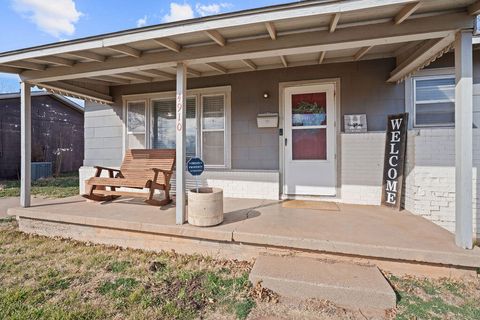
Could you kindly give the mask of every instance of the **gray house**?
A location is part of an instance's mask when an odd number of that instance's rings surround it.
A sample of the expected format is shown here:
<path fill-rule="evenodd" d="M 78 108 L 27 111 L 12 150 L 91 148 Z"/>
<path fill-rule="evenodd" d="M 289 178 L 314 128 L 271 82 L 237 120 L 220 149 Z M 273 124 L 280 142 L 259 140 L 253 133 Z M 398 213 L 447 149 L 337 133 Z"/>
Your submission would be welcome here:
<path fill-rule="evenodd" d="M 22 81 L 23 122 L 25 147 L 30 144 L 30 86 L 36 85 L 55 92 L 85 99 L 85 157 L 80 172 L 81 182 L 93 175 L 95 165 L 119 167 L 126 150 L 134 148 L 177 148 L 177 164 L 193 156 L 200 156 L 208 169 L 201 177 L 203 185 L 222 187 L 226 197 L 272 199 L 319 199 L 343 203 L 377 205 L 381 204 L 387 119 L 389 115 L 408 112 L 409 116 L 403 199 L 403 207 L 414 214 L 422 216 L 455 234 L 458 247 L 472 248 L 473 240 L 480 236 L 479 198 L 477 168 L 480 164 L 479 124 L 480 56 L 475 49 L 474 26 L 480 3 L 473 0 L 385 0 L 317 1 L 294 3 L 152 26 L 9 52 L 0 53 L 0 71 L 20 74 Z M 24 150 L 23 206 L 29 207 L 29 152 Z M 176 192 L 176 221 L 180 224 L 185 221 L 185 194 Z M 184 170 L 177 170 L 175 182 L 178 190 L 189 187 L 194 181 Z M 350 123 L 355 117 L 363 129 L 350 131 Z"/>

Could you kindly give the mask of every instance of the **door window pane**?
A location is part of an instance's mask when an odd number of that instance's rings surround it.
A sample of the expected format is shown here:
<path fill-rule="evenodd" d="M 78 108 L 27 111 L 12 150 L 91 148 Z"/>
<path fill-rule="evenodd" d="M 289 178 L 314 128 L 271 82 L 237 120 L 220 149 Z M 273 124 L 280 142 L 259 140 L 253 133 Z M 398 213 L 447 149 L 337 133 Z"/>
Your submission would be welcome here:
<path fill-rule="evenodd" d="M 320 93 L 296 94 L 292 95 L 292 127 L 313 126 L 327 125 L 326 105 L 326 92 L 318 92 Z"/>
<path fill-rule="evenodd" d="M 208 131 L 203 133 L 203 151 L 202 156 L 204 161 L 206 165 L 224 165 L 224 131 Z"/>
<path fill-rule="evenodd" d="M 127 116 L 128 132 L 131 133 L 145 133 L 145 102 L 136 102 L 128 103 L 128 108 L 127 106 L 128 112 Z"/>
<path fill-rule="evenodd" d="M 214 129 L 224 129 L 224 113 L 225 115 L 224 96 L 222 95 L 215 96 L 202 96 L 203 102 L 203 116 L 202 120 L 203 124 L 203 129 L 209 130 Z"/>
<path fill-rule="evenodd" d="M 176 122 L 175 105 L 175 99 L 169 99 L 167 100 L 158 100 L 153 102 L 153 148 L 161 149 L 168 148 L 175 148 L 176 144 L 176 132 L 175 128 Z M 187 98 L 186 136 L 186 153 L 187 159 L 196 156 L 196 134 L 197 130 L 196 113 L 196 98 Z"/>
<path fill-rule="evenodd" d="M 327 160 L 327 154 L 326 128 L 321 128 L 319 129 L 296 129 L 292 130 L 292 160 Z"/>

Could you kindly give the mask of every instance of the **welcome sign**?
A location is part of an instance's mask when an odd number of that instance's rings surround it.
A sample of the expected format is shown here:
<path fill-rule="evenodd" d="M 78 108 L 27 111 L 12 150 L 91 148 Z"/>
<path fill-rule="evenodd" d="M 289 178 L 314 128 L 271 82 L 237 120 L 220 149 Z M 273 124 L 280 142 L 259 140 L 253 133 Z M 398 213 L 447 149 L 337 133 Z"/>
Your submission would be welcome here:
<path fill-rule="evenodd" d="M 402 190 L 403 185 L 404 167 L 407 135 L 408 113 L 403 113 L 401 114 L 388 116 L 387 132 L 386 137 L 385 154 L 383 178 L 382 189 L 382 205 L 395 208 L 400 209 Z"/>

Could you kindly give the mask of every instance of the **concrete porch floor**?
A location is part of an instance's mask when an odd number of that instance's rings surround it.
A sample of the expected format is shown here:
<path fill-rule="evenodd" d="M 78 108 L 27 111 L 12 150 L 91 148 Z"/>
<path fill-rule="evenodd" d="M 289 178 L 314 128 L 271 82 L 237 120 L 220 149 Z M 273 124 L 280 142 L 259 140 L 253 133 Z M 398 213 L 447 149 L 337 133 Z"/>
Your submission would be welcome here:
<path fill-rule="evenodd" d="M 148 234 L 168 236 L 169 241 L 176 239 L 191 239 L 228 244 L 241 244 L 265 247 L 281 248 L 401 261 L 468 268 L 480 267 L 480 248 L 469 250 L 460 249 L 455 245 L 453 234 L 420 217 L 405 211 L 398 212 L 376 206 L 338 204 L 339 211 L 283 208 L 280 201 L 228 198 L 224 200 L 225 219 L 222 224 L 214 227 L 202 228 L 186 224 L 181 226 L 175 224 L 175 207 L 172 205 L 159 208 L 145 205 L 142 201 L 123 197 L 113 202 L 97 203 L 89 202 L 80 197 L 73 197 L 60 200 L 52 200 L 26 208 L 10 208 L 7 214 L 18 217 L 22 230 L 22 222 L 36 223 L 35 227 L 23 227 L 24 231 L 45 234 L 37 231 L 42 228 L 39 223 L 55 223 L 77 227 L 86 226 L 115 230 L 133 231 Z M 90 241 L 95 242 L 98 231 L 90 235 Z M 61 227 L 54 235 L 62 235 Z"/>

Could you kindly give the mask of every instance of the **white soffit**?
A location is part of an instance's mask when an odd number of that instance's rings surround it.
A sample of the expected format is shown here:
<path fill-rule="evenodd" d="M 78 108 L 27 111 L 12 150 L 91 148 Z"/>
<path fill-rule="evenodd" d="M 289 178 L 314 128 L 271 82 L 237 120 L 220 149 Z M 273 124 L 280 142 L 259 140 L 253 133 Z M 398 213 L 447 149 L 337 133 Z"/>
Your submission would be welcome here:
<path fill-rule="evenodd" d="M 83 39 L 76 40 L 0 54 L 0 69 L 16 72 L 25 70 L 29 67 L 38 68 L 45 65 L 46 70 L 63 70 L 52 62 L 56 57 L 71 60 L 78 66 L 96 65 L 101 66 L 102 59 L 113 62 L 127 58 L 136 59 L 128 55 L 130 49 L 142 54 L 157 52 L 174 54 L 166 67 L 158 65 L 157 70 L 173 74 L 175 70 L 170 67 L 174 65 L 176 53 L 158 43 L 154 39 L 167 39 L 182 49 L 208 46 L 217 47 L 216 43 L 206 34 L 205 30 L 216 30 L 226 41 L 226 46 L 235 46 L 236 41 L 252 39 L 260 39 L 266 43 L 273 41 L 265 23 L 270 22 L 278 37 L 299 32 L 322 30 L 328 30 L 333 17 L 340 13 L 336 30 L 361 25 L 379 23 L 389 24 L 397 14 L 408 5 L 416 4 L 417 0 L 381 0 L 322 1 L 316 0 L 290 4 L 198 19 L 125 31 Z M 352 61 L 361 46 L 357 48 L 338 50 L 327 50 L 321 60 L 322 52 L 302 53 L 298 50 L 289 53 L 281 60 L 280 56 L 255 55 L 245 60 L 240 56 L 229 62 L 227 55 L 220 61 L 208 63 L 191 60 L 191 69 L 195 72 L 189 76 L 205 76 L 230 72 L 240 72 L 260 69 L 285 67 L 285 60 L 288 67 L 299 65 Z M 410 19 L 461 11 L 466 15 L 466 7 L 476 1 L 472 0 L 422 0 L 421 5 Z M 375 59 L 394 56 L 396 51 L 407 42 L 384 45 L 376 45 L 367 52 L 361 59 Z M 163 81 L 169 79 L 150 75 L 140 67 L 127 71 L 134 76 L 136 71 L 141 76 L 132 79 L 131 83 L 143 82 L 142 77 L 147 81 Z M 124 79 L 120 82 L 109 82 L 119 74 L 109 72 L 103 85 L 117 85 L 126 84 Z M 98 79 L 102 76 L 84 73 L 85 81 L 93 78 L 92 83 L 102 84 Z M 25 73 L 36 75 L 29 79 L 40 79 L 45 73 L 41 71 Z M 123 46 L 123 51 L 105 47 L 112 45 Z M 7 63 L 15 60 L 21 63 L 14 68 Z M 43 62 L 40 57 L 52 57 Z M 68 75 L 64 71 L 53 71 Z M 72 77 L 75 73 L 68 73 Z M 144 69 L 148 64 L 143 64 Z"/>
<path fill-rule="evenodd" d="M 295 24 L 308 23 L 312 19 L 317 21 L 317 25 L 325 24 L 321 19 L 328 20 L 328 16 L 340 12 L 359 11 L 363 10 L 375 16 L 386 10 L 390 10 L 389 6 L 407 5 L 416 1 L 414 0 L 355 0 L 351 1 L 306 1 L 271 7 L 203 18 L 130 30 L 98 36 L 20 50 L 0 54 L 0 63 L 37 57 L 76 51 L 94 50 L 105 47 L 124 44 L 129 44 L 150 39 L 166 37 L 175 37 L 180 35 L 193 34 L 198 43 L 199 37 L 206 37 L 202 33 L 207 30 L 218 30 L 229 29 L 228 33 L 243 35 L 247 31 L 253 35 L 258 33 L 259 28 L 266 22 L 288 20 L 292 28 L 296 28 Z M 452 2 L 449 0 L 435 0 L 439 2 Z M 234 30 L 240 28 L 238 32 Z"/>

